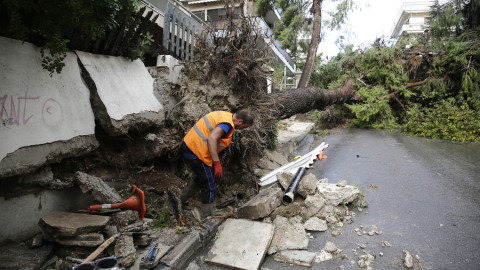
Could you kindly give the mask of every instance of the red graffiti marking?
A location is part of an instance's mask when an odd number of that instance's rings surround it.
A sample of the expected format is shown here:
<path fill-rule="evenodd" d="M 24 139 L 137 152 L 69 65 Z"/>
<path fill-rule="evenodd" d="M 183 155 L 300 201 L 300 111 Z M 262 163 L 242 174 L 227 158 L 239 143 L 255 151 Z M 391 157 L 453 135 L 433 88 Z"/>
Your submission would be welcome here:
<path fill-rule="evenodd" d="M 64 118 L 63 114 L 63 110 L 61 104 L 53 98 L 49 98 L 44 102 L 42 110 L 42 119 L 44 123 L 48 126 L 53 127 L 57 125 L 62 122 Z"/>
<path fill-rule="evenodd" d="M 17 97 L 5 95 L 0 98 L 1 109 L 0 110 L 0 119 L 4 124 L 14 125 L 18 126 L 22 124 L 27 125 L 29 121 L 39 113 L 26 114 L 33 109 L 28 110 L 29 104 L 33 101 L 39 100 L 40 96 L 30 97 L 26 91 L 24 97 Z M 63 108 L 59 102 L 52 98 L 47 98 L 43 104 L 41 115 L 44 124 L 51 127 L 55 126 L 62 122 L 64 118 L 63 113 Z"/>

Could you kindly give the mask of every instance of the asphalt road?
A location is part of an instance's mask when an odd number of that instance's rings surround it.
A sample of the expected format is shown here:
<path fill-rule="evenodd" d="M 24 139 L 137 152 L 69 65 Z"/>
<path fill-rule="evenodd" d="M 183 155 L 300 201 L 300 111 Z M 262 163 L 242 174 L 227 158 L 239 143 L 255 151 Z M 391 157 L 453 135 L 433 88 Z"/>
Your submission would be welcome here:
<path fill-rule="evenodd" d="M 360 256 L 365 251 L 376 255 L 372 269 L 406 269 L 403 265 L 404 250 L 408 250 L 415 258 L 414 269 L 480 269 L 480 198 L 478 194 L 480 190 L 480 144 L 464 143 L 457 143 L 413 137 L 386 131 L 353 129 L 332 131 L 330 135 L 315 139 L 309 135 L 292 156 L 304 154 L 323 141 L 331 145 L 326 150 L 327 160 L 315 163 L 311 171 L 318 179 L 327 177 L 331 184 L 345 179 L 348 184 L 355 185 L 362 190 L 369 205 L 362 213 L 355 210 L 356 216 L 352 224 L 346 224 L 342 229 L 342 235 L 334 237 L 330 231 L 312 233 L 308 250 L 314 252 L 320 251 L 327 241 L 333 242 L 348 258 L 339 258 L 320 263 L 315 263 L 311 269 L 338 269 L 343 265 L 344 269 L 360 269 L 356 263 L 359 259 L 352 253 L 355 248 Z M 261 269 L 307 269 L 303 267 L 275 261 L 272 256 L 266 256 Z M 366 235 L 358 236 L 353 230 L 362 226 L 368 231 L 373 224 L 384 234 L 371 236 Z M 196 259 L 202 269 L 223 269 L 206 265 Z M 381 246 L 382 240 L 390 243 L 391 247 Z M 366 245 L 365 250 L 357 247 L 362 244 Z"/>

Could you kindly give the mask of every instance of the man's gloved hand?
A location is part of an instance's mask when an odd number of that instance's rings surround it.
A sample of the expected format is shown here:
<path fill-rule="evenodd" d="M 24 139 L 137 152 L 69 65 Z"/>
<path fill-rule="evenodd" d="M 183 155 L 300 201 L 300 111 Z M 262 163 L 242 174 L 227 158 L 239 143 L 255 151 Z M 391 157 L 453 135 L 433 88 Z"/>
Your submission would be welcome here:
<path fill-rule="evenodd" d="M 223 171 L 220 161 L 215 161 L 213 162 L 215 173 L 215 178 L 219 179 L 223 177 Z"/>

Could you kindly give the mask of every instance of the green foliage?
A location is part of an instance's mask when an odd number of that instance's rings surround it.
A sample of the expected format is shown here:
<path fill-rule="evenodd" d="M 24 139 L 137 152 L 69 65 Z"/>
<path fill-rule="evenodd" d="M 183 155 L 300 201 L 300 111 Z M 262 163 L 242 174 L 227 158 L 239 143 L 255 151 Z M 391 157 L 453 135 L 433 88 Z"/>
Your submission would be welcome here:
<path fill-rule="evenodd" d="M 468 28 L 479 23 L 472 16 L 472 12 L 478 9 L 480 5 L 468 1 L 456 0 L 448 4 L 435 6 L 432 13 L 432 27 L 430 32 L 432 36 L 430 40 L 423 35 L 410 37 L 402 40 L 393 47 L 387 47 L 377 40 L 372 47 L 353 51 L 349 45 L 342 52 L 325 64 L 316 66 L 310 84 L 323 88 L 332 89 L 342 86 L 348 77 L 360 77 L 361 72 L 370 71 L 356 86 L 356 99 L 344 105 L 354 116 L 349 122 L 353 127 L 399 129 L 410 134 L 427 137 L 460 141 L 479 141 L 480 120 L 480 39 L 479 28 Z M 348 116 L 340 110 L 336 110 L 335 114 L 340 112 Z"/>
<path fill-rule="evenodd" d="M 176 223 L 176 221 L 174 215 L 171 210 L 167 208 L 163 208 L 160 214 L 157 215 L 153 220 L 153 222 L 154 226 L 159 227 L 170 227 L 175 225 Z"/>
<path fill-rule="evenodd" d="M 383 97 L 388 94 L 387 90 L 381 86 L 377 86 L 372 88 L 363 87 L 357 91 L 357 95 L 364 98 L 364 102 L 350 105 L 346 104 L 347 107 L 356 115 L 356 119 L 353 119 L 351 124 L 356 127 L 366 128 L 367 127 L 392 129 L 397 127 L 396 118 L 393 114 L 392 109 L 389 104 L 389 99 Z"/>
<path fill-rule="evenodd" d="M 403 127 L 403 131 L 413 135 L 438 139 L 458 141 L 480 141 L 480 112 L 471 110 L 466 102 L 462 100 L 456 101 L 453 97 L 446 100 L 441 100 L 431 108 L 422 107 L 418 104 L 411 107 L 408 111 L 408 121 Z"/>
<path fill-rule="evenodd" d="M 65 0 L 61 1 L 51 0 L 26 0 L 22 1 L 10 0 L 2 0 L 0 4 L 0 35 L 32 43 L 42 48 L 42 66 L 49 71 L 59 73 L 64 66 L 62 62 L 68 50 L 72 49 L 71 38 L 75 35 L 80 35 L 91 42 L 103 36 L 107 30 L 115 28 L 125 20 L 129 20 L 141 1 L 136 0 Z"/>
<path fill-rule="evenodd" d="M 64 40 L 58 40 L 58 37 L 51 40 L 46 46 L 41 48 L 42 66 L 46 70 L 50 71 L 50 77 L 55 72 L 60 73 L 65 65 L 63 61 L 66 56 L 66 52 L 68 51 L 67 46 L 68 40 L 62 39 Z"/>

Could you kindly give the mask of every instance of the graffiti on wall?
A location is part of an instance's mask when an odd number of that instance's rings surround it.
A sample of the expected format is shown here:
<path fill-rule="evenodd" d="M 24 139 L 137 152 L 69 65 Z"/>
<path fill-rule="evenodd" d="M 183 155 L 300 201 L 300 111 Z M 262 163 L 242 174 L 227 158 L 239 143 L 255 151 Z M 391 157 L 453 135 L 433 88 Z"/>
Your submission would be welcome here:
<path fill-rule="evenodd" d="M 0 114 L 0 119 L 4 126 L 6 125 L 15 126 L 25 126 L 33 122 L 42 121 L 43 124 L 49 127 L 55 127 L 62 123 L 64 119 L 63 109 L 61 103 L 52 97 L 42 98 L 39 96 L 29 96 L 27 92 L 25 92 L 24 96 L 15 96 L 6 94 L 0 97 L 0 103 L 1 107 Z"/>

